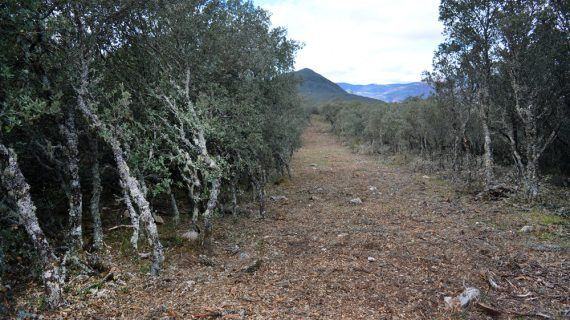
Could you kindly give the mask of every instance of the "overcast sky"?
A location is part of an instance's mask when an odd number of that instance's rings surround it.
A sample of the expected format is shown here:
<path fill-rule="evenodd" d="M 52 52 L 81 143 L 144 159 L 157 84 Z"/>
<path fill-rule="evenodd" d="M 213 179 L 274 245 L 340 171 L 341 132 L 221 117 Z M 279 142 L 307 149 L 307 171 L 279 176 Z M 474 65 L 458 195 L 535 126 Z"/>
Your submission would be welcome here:
<path fill-rule="evenodd" d="M 289 37 L 304 43 L 304 49 L 298 54 L 296 68 L 310 68 L 336 82 L 347 82 L 355 84 L 365 84 L 376 83 L 380 84 L 413 82 L 421 80 L 421 72 L 430 69 L 433 53 L 442 39 L 441 33 L 443 28 L 438 19 L 439 0 L 254 0 L 254 3 L 263 7 L 272 13 L 272 24 L 285 27 L 289 30 Z"/>

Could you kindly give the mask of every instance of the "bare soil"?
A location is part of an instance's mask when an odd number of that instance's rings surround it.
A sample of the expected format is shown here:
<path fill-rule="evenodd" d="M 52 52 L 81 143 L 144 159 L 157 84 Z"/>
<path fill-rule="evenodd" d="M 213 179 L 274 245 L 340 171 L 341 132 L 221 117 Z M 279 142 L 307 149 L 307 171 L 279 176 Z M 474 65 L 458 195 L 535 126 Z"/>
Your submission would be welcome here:
<path fill-rule="evenodd" d="M 566 318 L 570 310 L 570 283 L 567 218 L 544 221 L 536 212 L 520 211 L 502 202 L 486 202 L 458 193 L 445 181 L 400 167 L 383 164 L 374 157 L 352 153 L 329 133 L 326 124 L 315 120 L 304 134 L 304 146 L 294 156 L 292 178 L 270 188 L 267 196 L 284 196 L 288 199 L 269 201 L 267 218 L 223 217 L 217 222 L 212 249 L 206 250 L 184 243 L 178 235 L 184 230 L 162 231 L 167 257 L 163 274 L 155 279 L 145 274 L 149 261 L 129 260 L 130 254 L 121 253 L 125 242 L 108 238 L 114 258 L 114 279 L 89 290 L 82 290 L 98 280 L 81 278 L 72 279 L 69 290 L 69 306 L 44 316 L 68 318 L 189 319 L 196 318 L 259 319 L 484 319 L 492 317 L 513 318 Z M 467 287 L 477 287 L 481 292 L 480 300 L 461 310 L 445 308 L 444 297 L 460 294 Z M 39 288 L 30 287 L 28 299 L 39 296 Z M 526 224 L 533 224 L 533 231 L 526 233 L 518 230 Z M 362 204 L 351 204 L 354 198 L 361 198 Z M 491 287 L 489 278 L 497 284 L 497 288 Z M 119 233 L 117 239 L 126 236 Z"/>

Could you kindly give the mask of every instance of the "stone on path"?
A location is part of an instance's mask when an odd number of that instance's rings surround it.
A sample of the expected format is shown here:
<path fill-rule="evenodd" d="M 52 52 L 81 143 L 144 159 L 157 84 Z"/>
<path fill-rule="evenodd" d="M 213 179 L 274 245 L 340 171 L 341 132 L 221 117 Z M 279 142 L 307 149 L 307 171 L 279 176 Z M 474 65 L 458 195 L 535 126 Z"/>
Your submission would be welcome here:
<path fill-rule="evenodd" d="M 477 288 L 469 287 L 464 290 L 461 294 L 455 297 L 445 297 L 444 300 L 448 308 L 456 308 L 460 307 L 463 308 L 469 305 L 473 301 L 479 298 L 481 292 Z"/>
<path fill-rule="evenodd" d="M 351 204 L 358 205 L 363 204 L 363 201 L 359 198 L 353 198 L 355 199 L 351 199 L 350 202 Z"/>

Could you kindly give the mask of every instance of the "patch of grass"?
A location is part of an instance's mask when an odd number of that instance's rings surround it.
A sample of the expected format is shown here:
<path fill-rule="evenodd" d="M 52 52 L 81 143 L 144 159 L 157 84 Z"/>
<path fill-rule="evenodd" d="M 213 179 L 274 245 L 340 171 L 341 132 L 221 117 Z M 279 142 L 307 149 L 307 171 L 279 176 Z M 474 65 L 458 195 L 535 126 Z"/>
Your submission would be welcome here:
<path fill-rule="evenodd" d="M 146 274 L 150 272 L 150 265 L 148 264 L 141 264 L 139 268 L 139 272 L 142 274 Z"/>
<path fill-rule="evenodd" d="M 542 215 L 540 223 L 547 226 L 552 225 L 568 225 L 570 219 L 561 216 L 550 214 L 545 214 L 543 215 Z"/>
<path fill-rule="evenodd" d="M 538 207 L 534 207 L 528 212 L 523 215 L 524 219 L 531 225 L 535 226 L 538 230 L 534 233 L 538 240 L 549 242 L 555 242 L 567 248 L 570 244 L 570 240 L 568 236 L 568 232 L 570 229 L 570 218 L 553 214 L 545 210 Z"/>
<path fill-rule="evenodd" d="M 179 247 L 184 245 L 184 240 L 181 236 L 177 235 L 174 235 L 169 237 L 163 238 L 161 239 L 165 247 Z"/>
<path fill-rule="evenodd" d="M 544 226 L 551 226 L 556 225 L 561 226 L 570 227 L 570 218 L 552 214 L 538 208 L 532 208 L 527 214 L 527 218 L 531 223 Z"/>
<path fill-rule="evenodd" d="M 48 306 L 47 299 L 45 296 L 42 296 L 38 298 L 36 302 L 37 306 L 37 309 L 41 311 L 45 311 L 48 310 Z"/>
<path fill-rule="evenodd" d="M 554 241 L 559 239 L 560 235 L 559 235 L 556 233 L 547 231 L 543 231 L 538 234 L 537 238 L 543 241 Z"/>

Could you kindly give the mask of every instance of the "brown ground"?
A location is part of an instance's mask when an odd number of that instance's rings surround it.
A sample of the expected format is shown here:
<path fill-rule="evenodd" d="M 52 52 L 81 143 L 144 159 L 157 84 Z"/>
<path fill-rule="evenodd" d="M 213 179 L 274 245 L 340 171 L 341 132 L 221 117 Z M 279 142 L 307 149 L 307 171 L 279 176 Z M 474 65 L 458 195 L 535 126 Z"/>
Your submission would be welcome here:
<path fill-rule="evenodd" d="M 200 250 L 181 243 L 179 237 L 163 238 L 168 253 L 164 273 L 156 280 L 141 273 L 149 262 L 126 262 L 113 268 L 118 280 L 104 283 L 98 291 L 72 295 L 70 306 L 53 315 L 66 317 L 151 319 L 160 318 L 193 319 L 217 315 L 221 318 L 274 319 L 432 319 L 454 318 L 477 319 L 488 317 L 481 306 L 473 305 L 461 312 L 445 309 L 444 297 L 459 294 L 466 286 L 474 286 L 482 291 L 481 303 L 512 319 L 522 314 L 560 318 L 570 309 L 569 289 L 568 245 L 544 245 L 544 235 L 567 236 L 567 221 L 538 221 L 532 213 L 518 213 L 501 203 L 476 202 L 473 197 L 456 194 L 445 181 L 382 164 L 371 156 L 353 154 L 328 133 L 325 125 L 317 121 L 304 134 L 304 147 L 295 154 L 293 165 L 293 179 L 271 188 L 268 195 L 286 195 L 285 201 L 270 201 L 267 219 L 243 218 L 225 218 L 218 222 L 213 249 L 205 258 L 199 258 Z M 77 289 L 93 283 L 94 279 L 75 279 L 70 286 Z M 534 223 L 535 232 L 520 234 L 519 229 L 528 223 Z M 492 289 L 488 277 L 493 278 L 501 288 Z M 350 199 L 362 198 L 363 204 L 351 204 Z M 258 270 L 246 270 L 259 260 Z"/>

